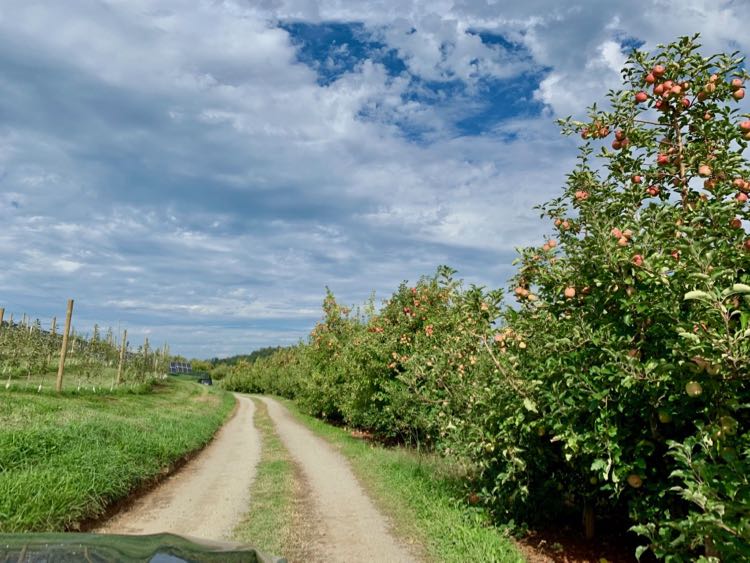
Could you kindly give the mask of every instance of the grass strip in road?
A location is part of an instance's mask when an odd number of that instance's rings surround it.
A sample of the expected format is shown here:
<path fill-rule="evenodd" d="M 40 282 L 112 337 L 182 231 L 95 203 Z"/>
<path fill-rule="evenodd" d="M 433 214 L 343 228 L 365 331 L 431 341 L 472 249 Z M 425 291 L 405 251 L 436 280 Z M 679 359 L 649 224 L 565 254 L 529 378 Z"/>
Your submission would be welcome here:
<path fill-rule="evenodd" d="M 145 393 L 73 394 L 52 395 L 12 391 L 2 393 L 0 415 L 0 532 L 60 531 L 76 528 L 80 522 L 101 516 L 109 505 L 128 496 L 132 491 L 165 473 L 177 461 L 205 445 L 224 422 L 236 402 L 231 394 L 191 383 L 168 380 L 155 385 Z"/>
<path fill-rule="evenodd" d="M 301 413 L 291 401 L 278 399 L 284 403 L 298 420 L 333 445 L 348 459 L 355 474 L 379 507 L 392 520 L 394 533 L 408 543 L 421 547 L 423 554 L 428 561 L 460 562 L 473 561 L 512 563 L 525 561 L 511 540 L 491 525 L 488 515 L 478 508 L 469 507 L 463 499 L 456 468 L 439 456 L 419 453 L 405 448 L 388 448 L 353 437 L 350 432 Z"/>
<path fill-rule="evenodd" d="M 291 532 L 294 485 L 294 466 L 288 452 L 281 442 L 268 413 L 265 403 L 257 399 L 253 399 L 255 405 L 254 424 L 261 437 L 261 457 L 256 468 L 256 476 L 250 491 L 251 504 L 249 512 L 235 529 L 233 535 L 236 540 L 248 543 L 266 553 L 281 554 L 285 553 Z"/>
<path fill-rule="evenodd" d="M 265 403 L 257 398 L 253 398 L 255 405 L 254 423 L 262 440 L 261 457 L 256 468 L 256 476 L 250 491 L 250 510 L 234 531 L 234 539 L 249 544 L 262 551 L 284 557 L 291 562 L 310 560 L 311 546 L 310 518 L 312 517 L 309 492 L 300 469 L 295 463 L 278 435 Z"/>

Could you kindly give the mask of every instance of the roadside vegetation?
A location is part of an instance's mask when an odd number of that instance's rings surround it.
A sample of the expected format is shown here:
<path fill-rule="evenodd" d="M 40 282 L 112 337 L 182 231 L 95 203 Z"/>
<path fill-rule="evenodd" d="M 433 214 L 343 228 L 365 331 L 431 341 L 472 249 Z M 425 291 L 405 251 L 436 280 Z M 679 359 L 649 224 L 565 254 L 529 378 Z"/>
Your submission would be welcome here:
<path fill-rule="evenodd" d="M 101 517 L 110 505 L 161 476 L 184 457 L 205 445 L 228 416 L 235 402 L 231 394 L 168 378 L 139 388 L 132 387 L 104 394 L 87 391 L 56 394 L 17 390 L 3 392 L 0 413 L 0 533 L 74 530 L 84 521 Z"/>
<path fill-rule="evenodd" d="M 750 116 L 738 113 L 748 76 L 736 54 L 702 55 L 696 37 L 684 37 L 651 53 L 634 50 L 623 72 L 623 89 L 610 92 L 607 110 L 592 105 L 586 116 L 561 121 L 562 133 L 580 137 L 579 158 L 559 196 L 539 208 L 551 231 L 537 246 L 519 249 L 518 270 L 507 293 L 516 303 L 505 305 L 506 291 L 463 285 L 448 266 L 412 285 L 403 284 L 379 308 L 372 301 L 356 309 L 341 305 L 330 291 L 323 302 L 324 317 L 304 343 L 231 368 L 223 382 L 228 389 L 288 396 L 308 414 L 367 431 L 380 440 L 442 454 L 448 462 L 472 468 L 461 479 L 467 497 L 491 513 L 495 522 L 551 526 L 564 521 L 583 521 L 581 535 L 592 539 L 600 531 L 638 535 L 638 557 L 646 552 L 671 561 L 736 561 L 750 559 L 750 204 L 750 166 L 744 156 L 750 140 Z M 381 474 L 397 485 L 409 471 L 409 453 L 394 449 L 395 463 Z M 404 486 L 403 496 L 420 495 L 420 486 Z M 376 460 L 361 470 L 378 471 Z"/>

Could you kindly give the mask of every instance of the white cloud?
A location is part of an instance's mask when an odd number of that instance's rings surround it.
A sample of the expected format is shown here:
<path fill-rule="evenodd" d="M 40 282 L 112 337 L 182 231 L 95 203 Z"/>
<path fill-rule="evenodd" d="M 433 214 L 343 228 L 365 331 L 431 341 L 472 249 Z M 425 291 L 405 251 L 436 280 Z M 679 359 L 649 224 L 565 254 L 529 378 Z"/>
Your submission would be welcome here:
<path fill-rule="evenodd" d="M 604 3 L 592 0 L 565 3 L 537 0 L 518 2 L 393 0 L 241 1 L 132 0 L 51 2 L 7 0 L 0 5 L 0 112 L 8 117 L 0 133 L 0 258 L 17 267 L 0 271 L 0 288 L 11 309 L 50 315 L 74 295 L 89 308 L 81 322 L 128 323 L 133 331 L 172 341 L 177 351 L 198 355 L 228 354 L 262 344 L 294 341 L 310 329 L 326 284 L 346 300 L 363 300 L 373 288 L 382 294 L 444 262 L 457 267 L 472 281 L 498 287 L 509 275 L 513 247 L 537 241 L 545 229 L 532 207 L 557 192 L 575 154 L 572 142 L 557 135 L 553 117 L 578 112 L 618 82 L 625 38 L 644 41 L 647 47 L 700 30 L 709 51 L 750 47 L 741 25 L 750 18 L 750 4 L 733 2 L 642 0 Z M 277 20 L 363 22 L 365 31 L 399 53 L 408 71 L 395 77 L 380 63 L 366 59 L 328 85 L 319 85 L 315 70 L 298 61 L 298 47 Z M 526 108 L 533 98 L 547 105 L 543 114 L 491 118 L 479 135 L 463 132 L 455 122 L 498 101 L 481 84 L 512 84 L 521 76 L 539 78 L 510 97 Z M 467 90 L 434 104 L 419 96 L 417 78 L 423 81 L 464 81 Z M 513 45 L 483 43 L 476 31 L 500 34 Z M 423 132 L 420 142 L 409 139 L 409 128 Z"/>

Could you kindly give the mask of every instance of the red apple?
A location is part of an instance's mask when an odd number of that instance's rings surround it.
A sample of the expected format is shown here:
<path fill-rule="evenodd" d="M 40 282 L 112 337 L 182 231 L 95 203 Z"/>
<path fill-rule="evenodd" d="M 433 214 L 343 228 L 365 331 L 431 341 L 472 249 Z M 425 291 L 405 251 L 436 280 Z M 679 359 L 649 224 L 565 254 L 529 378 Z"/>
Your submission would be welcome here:
<path fill-rule="evenodd" d="M 647 101 L 648 97 L 647 93 L 643 91 L 639 91 L 635 96 L 635 99 L 637 103 L 642 103 L 646 101 Z"/>
<path fill-rule="evenodd" d="M 630 486 L 637 489 L 641 487 L 643 483 L 642 479 L 639 475 L 635 474 L 631 474 L 627 477 L 627 481 Z"/>
<path fill-rule="evenodd" d="M 750 239 L 746 239 L 743 245 L 745 249 L 745 250 L 750 251 Z"/>
<path fill-rule="evenodd" d="M 611 231 L 612 236 L 619 239 L 620 237 L 621 239 L 623 235 L 621 230 L 619 228 L 615 227 L 614 227 Z"/>
<path fill-rule="evenodd" d="M 665 165 L 669 164 L 669 156 L 663 153 L 659 153 L 657 156 L 657 164 L 661 166 L 665 166 Z"/>
<path fill-rule="evenodd" d="M 743 81 L 738 78 L 734 78 L 736 79 L 732 79 L 730 83 L 731 87 L 733 90 L 737 90 L 743 87 Z"/>
<path fill-rule="evenodd" d="M 574 287 L 566 287 L 564 291 L 564 295 L 567 299 L 571 299 L 576 296 L 576 291 Z"/>
<path fill-rule="evenodd" d="M 624 237 L 620 237 L 617 242 L 618 246 L 624 247 L 628 245 L 628 241 L 629 242 L 627 238 L 623 236 Z"/>
<path fill-rule="evenodd" d="M 741 88 L 735 91 L 734 91 L 732 95 L 736 100 L 740 100 L 744 98 L 745 94 L 745 89 Z"/>
<path fill-rule="evenodd" d="M 748 201 L 748 197 L 746 193 L 741 192 L 736 195 L 736 200 L 740 203 L 745 203 Z"/>
<path fill-rule="evenodd" d="M 650 196 L 654 197 L 658 196 L 660 192 L 660 188 L 658 186 L 652 185 L 647 188 L 647 192 L 648 192 Z"/>
<path fill-rule="evenodd" d="M 664 90 L 664 85 L 662 84 L 658 84 L 654 86 L 653 90 L 653 94 L 656 96 L 660 96 L 663 94 Z"/>
<path fill-rule="evenodd" d="M 704 165 L 699 166 L 698 171 L 699 176 L 703 177 L 707 177 L 711 176 L 712 172 L 712 170 L 708 165 L 702 164 Z"/>
<path fill-rule="evenodd" d="M 637 254 L 635 255 L 634 255 L 631 261 L 637 267 L 639 267 L 643 265 L 644 260 L 642 256 L 643 255 Z"/>
<path fill-rule="evenodd" d="M 750 131 L 750 120 L 745 120 L 739 124 L 740 129 L 744 132 L 746 132 Z"/>
<path fill-rule="evenodd" d="M 589 195 L 587 191 L 581 190 L 577 190 L 575 193 L 575 197 L 578 201 L 582 201 L 588 199 Z"/>
<path fill-rule="evenodd" d="M 662 65 L 655 65 L 652 70 L 652 74 L 656 77 L 661 77 L 664 73 L 666 68 Z"/>
<path fill-rule="evenodd" d="M 653 73 L 649 73 L 645 76 L 644 81 L 649 84 L 653 84 L 655 81 L 655 77 Z"/>
<path fill-rule="evenodd" d="M 642 176 L 638 175 L 634 175 L 631 179 L 634 184 L 641 184 L 642 182 Z"/>
<path fill-rule="evenodd" d="M 611 145 L 614 150 L 620 150 L 622 147 L 622 142 L 618 140 L 614 139 Z"/>
<path fill-rule="evenodd" d="M 730 223 L 731 227 L 736 228 L 742 228 L 742 222 L 740 218 L 733 218 Z"/>
<path fill-rule="evenodd" d="M 691 102 L 689 98 L 686 97 L 682 99 L 682 104 L 685 109 L 689 108 L 691 104 Z"/>

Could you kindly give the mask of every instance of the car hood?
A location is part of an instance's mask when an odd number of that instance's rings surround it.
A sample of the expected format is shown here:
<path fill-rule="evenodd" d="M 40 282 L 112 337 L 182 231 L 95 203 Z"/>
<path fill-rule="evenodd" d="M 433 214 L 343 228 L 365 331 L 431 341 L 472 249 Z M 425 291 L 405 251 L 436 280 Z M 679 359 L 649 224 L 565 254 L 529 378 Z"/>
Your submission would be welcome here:
<path fill-rule="evenodd" d="M 267 555 L 248 545 L 211 541 L 171 534 L 156 534 L 143 536 L 81 533 L 34 533 L 30 534 L 0 534 L 0 563 L 62 563 L 87 561 L 93 563 L 115 562 L 190 563 L 216 562 L 237 563 L 286 563 L 285 559 Z"/>

